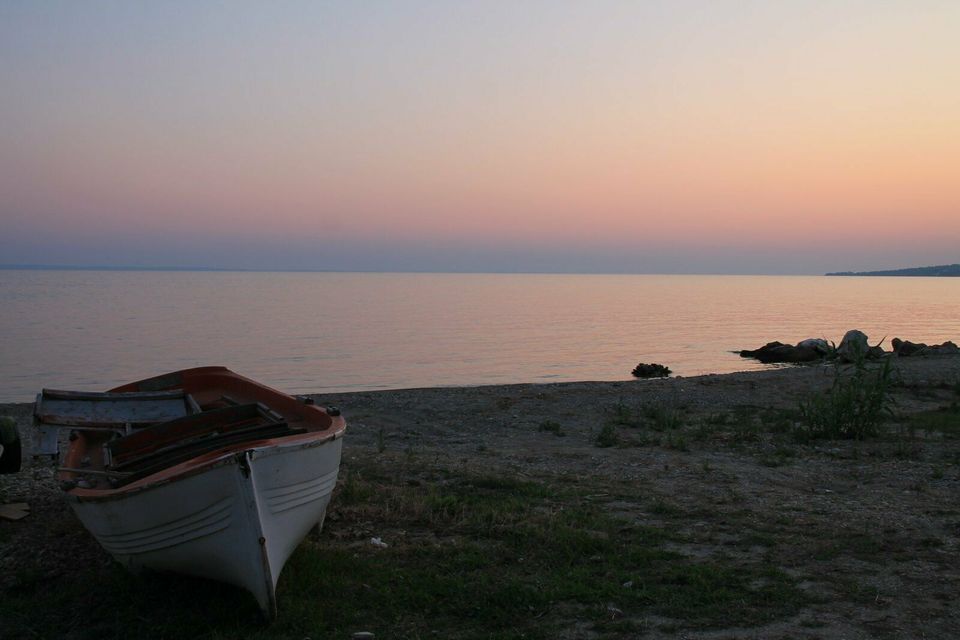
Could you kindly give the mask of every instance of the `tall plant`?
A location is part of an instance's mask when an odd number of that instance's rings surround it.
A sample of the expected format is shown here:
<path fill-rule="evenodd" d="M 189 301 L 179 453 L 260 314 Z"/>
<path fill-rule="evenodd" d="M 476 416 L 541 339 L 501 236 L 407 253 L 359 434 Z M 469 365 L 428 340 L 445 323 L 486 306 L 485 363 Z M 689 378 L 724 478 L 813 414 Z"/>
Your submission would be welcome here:
<path fill-rule="evenodd" d="M 835 365 L 834 378 L 831 388 L 824 392 L 812 395 L 799 403 L 802 422 L 798 433 L 806 438 L 861 439 L 878 435 L 883 418 L 892 413 L 893 400 L 890 394 L 894 373 L 889 358 L 885 358 L 881 364 L 868 363 L 865 353 L 855 353 L 851 371 L 846 371 L 838 361 Z"/>

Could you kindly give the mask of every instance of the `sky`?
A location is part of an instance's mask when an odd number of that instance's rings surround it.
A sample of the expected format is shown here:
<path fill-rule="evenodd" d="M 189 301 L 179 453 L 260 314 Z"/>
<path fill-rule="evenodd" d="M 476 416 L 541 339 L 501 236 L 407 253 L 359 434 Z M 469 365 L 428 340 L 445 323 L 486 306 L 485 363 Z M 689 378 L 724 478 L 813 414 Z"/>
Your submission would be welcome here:
<path fill-rule="evenodd" d="M 333 2 L 42 2 L 3 0 L 0 11 L 0 264 L 34 264 L 394 271 L 669 273 L 818 273 L 960 262 L 960 5 L 956 0 L 755 2 L 712 0 L 635 1 Z"/>

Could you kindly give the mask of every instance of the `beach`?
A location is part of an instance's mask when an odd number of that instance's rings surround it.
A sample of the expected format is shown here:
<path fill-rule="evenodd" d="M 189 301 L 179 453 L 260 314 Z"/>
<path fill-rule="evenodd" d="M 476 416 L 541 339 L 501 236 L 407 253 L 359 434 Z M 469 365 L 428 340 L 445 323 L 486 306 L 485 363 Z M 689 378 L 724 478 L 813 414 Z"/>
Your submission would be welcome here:
<path fill-rule="evenodd" d="M 832 386 L 836 370 L 830 365 L 652 380 L 432 388 L 317 395 L 316 402 L 340 407 L 349 422 L 339 480 L 324 530 L 309 535 L 279 580 L 280 620 L 269 628 L 255 622 L 255 607 L 242 592 L 187 578 L 159 576 L 127 577 L 76 520 L 55 484 L 51 462 L 28 460 L 20 474 L 0 477 L 0 502 L 29 502 L 31 514 L 19 522 L 0 521 L 0 607 L 9 637 L 167 637 L 202 618 L 206 637 L 295 637 L 349 637 L 348 632 L 371 630 L 380 637 L 553 637 L 816 638 L 951 637 L 960 626 L 955 597 L 960 590 L 960 430 L 955 413 L 960 402 L 960 356 L 893 359 L 890 414 L 878 435 L 860 440 L 799 437 L 800 403 Z M 477 595 L 515 580 L 522 595 L 539 574 L 557 575 L 542 586 L 522 611 L 493 598 L 488 610 L 506 612 L 484 619 L 483 606 L 468 617 L 452 604 L 429 615 L 404 608 L 405 596 L 392 598 L 388 615 L 381 599 L 404 593 L 396 576 L 448 557 L 451 548 L 489 555 L 461 578 Z M 571 590 L 543 549 L 555 542 L 560 555 L 567 525 L 571 532 L 590 530 L 594 540 L 562 571 L 585 571 L 579 581 L 610 581 L 594 597 Z M 351 602 L 335 613 L 318 604 L 327 589 L 308 580 L 311 568 L 329 558 L 356 562 L 356 577 L 338 576 Z M 0 414 L 15 417 L 29 449 L 31 404 L 0 404 Z M 513 533 L 542 522 L 543 545 L 523 553 Z M 109 614 L 104 603 L 124 600 L 126 592 L 153 609 Z M 515 506 L 478 523 L 470 511 L 483 512 L 497 499 Z M 691 572 L 662 585 L 664 571 L 686 566 Z M 563 518 L 575 511 L 591 515 L 575 527 Z M 659 554 L 636 560 L 638 548 Z M 687 601 L 670 600 L 671 592 L 687 594 Z"/>

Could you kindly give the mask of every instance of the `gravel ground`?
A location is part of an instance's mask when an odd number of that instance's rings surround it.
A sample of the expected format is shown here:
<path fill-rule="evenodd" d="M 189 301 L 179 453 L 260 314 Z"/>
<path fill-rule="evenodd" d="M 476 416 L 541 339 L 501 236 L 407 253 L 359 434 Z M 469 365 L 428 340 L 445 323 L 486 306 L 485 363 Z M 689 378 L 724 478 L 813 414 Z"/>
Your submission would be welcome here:
<path fill-rule="evenodd" d="M 940 432 L 910 433 L 904 426 L 914 414 L 936 410 L 959 400 L 954 385 L 960 384 L 960 357 L 899 359 L 892 435 L 865 442 L 827 441 L 799 444 L 756 421 L 758 414 L 786 415 L 806 396 L 831 386 L 832 367 L 807 367 L 661 380 L 417 389 L 315 396 L 320 402 L 340 406 L 349 423 L 342 470 L 366 456 L 406 453 L 444 468 L 517 474 L 550 483 L 570 476 L 595 481 L 599 487 L 630 488 L 637 498 L 610 500 L 609 508 L 627 516 L 648 511 L 650 501 L 662 500 L 685 517 L 664 522 L 690 533 L 682 551 L 692 555 L 755 558 L 758 553 L 796 577 L 815 599 L 799 616 L 758 629 L 724 629 L 688 633 L 685 638 L 815 638 L 956 637 L 960 614 L 954 603 L 960 584 L 960 439 Z M 51 461 L 27 459 L 21 473 L 0 477 L 0 503 L 28 501 L 32 513 L 19 522 L 0 521 L 0 597 L 26 570 L 49 579 L 66 579 L 111 561 L 79 524 L 59 493 Z M 595 443 L 599 430 L 617 414 L 637 415 L 647 407 L 669 407 L 681 414 L 682 425 L 670 433 L 621 426 L 619 446 L 599 449 Z M 0 414 L 16 418 L 30 452 L 31 404 L 0 405 Z M 653 625 L 647 637 L 678 637 Z M 767 543 L 744 544 L 749 537 L 767 536 Z"/>

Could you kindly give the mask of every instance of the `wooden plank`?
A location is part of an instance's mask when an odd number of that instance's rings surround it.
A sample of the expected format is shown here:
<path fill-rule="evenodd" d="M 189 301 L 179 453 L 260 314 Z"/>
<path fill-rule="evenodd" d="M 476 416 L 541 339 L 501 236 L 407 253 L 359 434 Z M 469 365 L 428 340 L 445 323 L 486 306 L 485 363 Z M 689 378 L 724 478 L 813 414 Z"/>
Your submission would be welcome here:
<path fill-rule="evenodd" d="M 183 398 L 185 394 L 183 390 L 136 392 L 87 392 L 51 389 L 44 388 L 41 393 L 42 397 L 46 398 L 68 400 L 113 401 L 120 401 L 165 400 Z"/>
<path fill-rule="evenodd" d="M 10 504 L 0 505 L 0 519 L 3 519 L 13 521 L 17 521 L 22 519 L 29 515 L 29 506 L 25 503 L 16 503 Z"/>
<path fill-rule="evenodd" d="M 257 404 L 248 404 L 213 410 L 196 414 L 192 414 L 149 427 L 108 443 L 110 449 L 115 461 L 119 462 L 128 456 L 137 455 L 140 451 L 155 450 L 170 444 L 200 436 L 210 431 L 221 431 L 245 427 L 239 423 L 232 427 L 231 423 L 260 418 Z"/>
<path fill-rule="evenodd" d="M 103 427 L 120 426 L 127 422 L 133 425 L 145 425 L 168 421 L 187 415 L 187 404 L 183 393 L 179 391 L 172 394 L 122 394 L 110 393 L 102 394 L 44 391 L 36 405 L 34 412 L 36 420 L 43 424 L 83 427 Z"/>
<path fill-rule="evenodd" d="M 74 473 L 78 475 L 84 475 L 84 474 L 97 476 L 114 477 L 118 478 L 130 475 L 129 473 L 118 471 L 99 470 L 88 468 L 58 467 L 57 470 L 61 472 L 65 472 Z"/>
<path fill-rule="evenodd" d="M 188 409 L 188 413 L 193 414 L 201 413 L 202 411 L 199 405 L 195 399 L 191 394 L 186 394 L 185 399 Z"/>
<path fill-rule="evenodd" d="M 130 474 L 120 479 L 120 484 L 126 484 L 206 453 L 237 444 L 276 437 L 281 437 L 306 433 L 306 429 L 291 429 L 284 423 L 279 424 L 270 424 L 258 427 L 256 431 L 241 433 L 228 433 L 206 440 L 188 443 L 180 446 L 144 456 L 124 464 Z"/>

